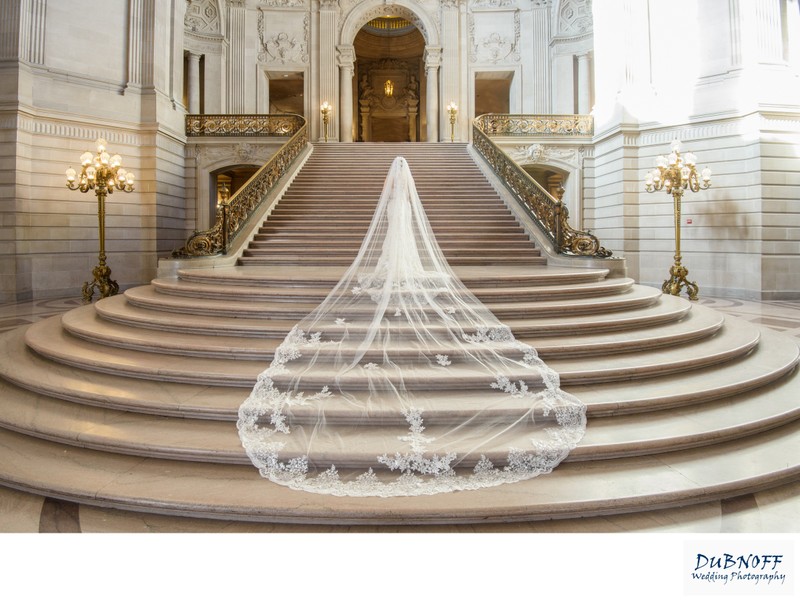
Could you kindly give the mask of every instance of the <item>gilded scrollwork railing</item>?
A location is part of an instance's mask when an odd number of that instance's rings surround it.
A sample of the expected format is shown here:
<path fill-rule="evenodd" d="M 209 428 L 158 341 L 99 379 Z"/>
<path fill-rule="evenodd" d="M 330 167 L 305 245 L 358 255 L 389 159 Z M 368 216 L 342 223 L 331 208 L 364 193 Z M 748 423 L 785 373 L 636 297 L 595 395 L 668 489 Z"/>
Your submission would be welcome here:
<path fill-rule="evenodd" d="M 227 252 L 229 244 L 244 227 L 258 206 L 282 176 L 286 174 L 292 164 L 308 144 L 308 135 L 306 123 L 304 118 L 292 115 L 296 128 L 282 135 L 291 135 L 290 139 L 226 202 L 221 202 L 217 207 L 214 225 L 206 230 L 194 232 L 183 247 L 171 253 L 175 258 L 208 256 Z"/>
<path fill-rule="evenodd" d="M 495 144 L 482 128 L 485 122 L 485 115 L 475 119 L 473 123 L 473 146 L 481 154 L 528 213 L 551 241 L 558 253 L 575 256 L 610 257 L 613 253 L 601 246 L 599 240 L 589 232 L 576 230 L 570 226 L 568 209 L 562 202 L 551 195 L 523 169 Z M 490 115 L 487 117 L 496 117 L 499 115 Z"/>
<path fill-rule="evenodd" d="M 476 118 L 476 122 L 481 131 L 490 136 L 533 136 L 538 135 L 591 136 L 593 132 L 593 117 L 589 115 L 535 115 L 513 114 L 485 114 Z"/>
<path fill-rule="evenodd" d="M 187 136 L 290 136 L 297 132 L 305 123 L 305 119 L 299 115 L 292 114 L 236 115 L 223 115 L 194 114 L 186 116 L 186 122 L 185 127 Z"/>

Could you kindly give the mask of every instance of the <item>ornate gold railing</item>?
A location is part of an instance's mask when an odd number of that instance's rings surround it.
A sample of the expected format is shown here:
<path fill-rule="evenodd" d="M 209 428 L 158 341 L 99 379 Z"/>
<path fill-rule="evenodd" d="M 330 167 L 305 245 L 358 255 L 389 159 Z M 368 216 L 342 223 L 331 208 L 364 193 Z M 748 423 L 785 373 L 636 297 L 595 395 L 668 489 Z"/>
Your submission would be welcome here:
<path fill-rule="evenodd" d="M 215 223 L 210 229 L 196 232 L 189 238 L 184 246 L 172 253 L 173 257 L 190 257 L 207 256 L 227 252 L 230 242 L 240 232 L 263 199 L 287 171 L 297 157 L 308 144 L 307 126 L 304 118 L 292 115 L 292 120 L 298 127 L 293 131 L 289 129 L 285 135 L 294 134 L 271 159 L 254 174 L 227 202 L 221 202 L 217 207 Z M 244 121 L 252 118 L 246 115 Z M 226 135 L 243 135 L 236 133 Z M 223 135 L 217 133 L 207 135 Z"/>
<path fill-rule="evenodd" d="M 187 115 L 185 127 L 187 136 L 289 136 L 297 132 L 305 123 L 305 119 L 301 115 L 287 114 L 275 115 L 271 114 L 259 115 L 222 115 L 194 114 Z"/>
<path fill-rule="evenodd" d="M 526 115 L 504 114 L 485 114 L 475 118 L 480 130 L 488 135 L 505 136 L 565 135 L 574 136 L 591 136 L 593 132 L 593 117 L 589 115 Z"/>
<path fill-rule="evenodd" d="M 558 253 L 577 256 L 610 257 L 612 253 L 601 246 L 599 240 L 589 232 L 576 230 L 571 227 L 568 222 L 569 212 L 562 202 L 551 195 L 523 169 L 507 155 L 492 141 L 482 127 L 486 122 L 486 117 L 499 117 L 499 115 L 484 115 L 473 120 L 473 146 L 483 156 L 528 213 L 550 239 Z"/>

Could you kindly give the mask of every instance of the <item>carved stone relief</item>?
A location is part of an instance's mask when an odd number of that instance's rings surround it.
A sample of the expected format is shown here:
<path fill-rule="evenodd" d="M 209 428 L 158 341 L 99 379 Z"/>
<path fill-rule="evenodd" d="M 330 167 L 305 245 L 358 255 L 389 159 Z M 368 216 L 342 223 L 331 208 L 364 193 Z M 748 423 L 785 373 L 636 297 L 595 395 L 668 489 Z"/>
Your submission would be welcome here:
<path fill-rule="evenodd" d="M 193 33 L 204 34 L 219 34 L 221 29 L 220 21 L 220 17 L 216 0 L 192 0 L 186 10 L 184 21 L 184 26 L 185 30 Z"/>
<path fill-rule="evenodd" d="M 536 143 L 526 146 L 524 145 L 518 146 L 509 151 L 509 155 L 517 162 L 523 164 L 528 164 L 549 163 L 556 161 L 568 164 L 576 168 L 580 166 L 580 161 L 583 155 L 580 148 L 567 148 L 552 146 L 547 146 L 540 143 Z"/>
<path fill-rule="evenodd" d="M 559 8 L 557 31 L 559 36 L 575 36 L 592 32 L 593 27 L 592 9 L 591 0 L 563 0 Z"/>
<path fill-rule="evenodd" d="M 512 6 L 516 6 L 517 0 L 472 0 L 472 8 L 503 8 Z"/>
<path fill-rule="evenodd" d="M 476 16 L 471 12 L 468 16 L 469 48 L 469 58 L 471 63 L 479 62 L 496 64 L 502 62 L 519 62 L 521 58 L 520 51 L 521 27 L 521 19 L 519 9 L 512 12 L 507 12 L 492 15 L 491 22 L 488 13 L 483 13 L 486 24 L 481 29 L 480 22 L 476 24 Z M 509 30 L 508 22 L 509 18 L 513 18 L 513 36 Z M 504 32 L 487 30 L 487 27 L 499 27 Z M 506 24 L 501 23 L 501 18 Z"/>
<path fill-rule="evenodd" d="M 306 0 L 261 0 L 261 5 L 268 7 L 277 7 L 281 8 L 290 7 L 302 7 L 306 5 Z"/>
<path fill-rule="evenodd" d="M 266 21 L 263 9 L 259 9 L 258 30 L 261 47 L 261 51 L 258 55 L 258 60 L 265 63 L 292 64 L 307 64 L 309 60 L 308 49 L 310 45 L 310 19 L 308 13 L 303 14 L 303 33 L 299 35 L 283 31 L 274 33 L 266 31 Z"/>

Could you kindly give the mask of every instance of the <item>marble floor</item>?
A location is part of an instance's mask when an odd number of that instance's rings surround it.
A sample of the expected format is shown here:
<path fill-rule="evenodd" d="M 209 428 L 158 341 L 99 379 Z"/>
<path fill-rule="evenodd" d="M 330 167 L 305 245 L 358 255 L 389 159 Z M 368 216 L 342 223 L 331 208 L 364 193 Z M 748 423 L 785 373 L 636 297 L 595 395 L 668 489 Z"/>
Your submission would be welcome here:
<path fill-rule="evenodd" d="M 57 533 L 100 532 L 123 533 L 153 532 L 162 533 L 195 533 L 382 532 L 585 533 L 800 533 L 800 481 L 780 487 L 719 502 L 711 502 L 683 508 L 604 517 L 518 523 L 413 527 L 393 526 L 307 526 L 234 522 L 161 516 L 85 506 L 0 487 L 0 533 Z M 800 302 L 792 301 L 755 302 L 731 299 L 701 299 L 701 304 L 784 333 L 800 341 Z M 0 305 L 0 333 L 63 312 L 80 305 L 79 297 Z"/>

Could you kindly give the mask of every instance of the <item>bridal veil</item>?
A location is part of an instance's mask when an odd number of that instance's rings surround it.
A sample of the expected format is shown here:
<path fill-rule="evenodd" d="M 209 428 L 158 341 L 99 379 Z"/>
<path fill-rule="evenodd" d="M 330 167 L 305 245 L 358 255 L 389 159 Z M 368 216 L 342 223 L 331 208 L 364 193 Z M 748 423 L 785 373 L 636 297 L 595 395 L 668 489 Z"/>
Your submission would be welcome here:
<path fill-rule="evenodd" d="M 395 158 L 367 233 L 356 258 L 326 299 L 290 331 L 239 411 L 238 432 L 248 456 L 264 477 L 297 490 L 338 495 L 379 496 L 419 495 L 481 488 L 527 479 L 553 470 L 582 438 L 586 426 L 585 405 L 559 388 L 558 374 L 544 364 L 531 346 L 521 342 L 470 292 L 450 268 L 431 230 L 405 158 Z"/>

